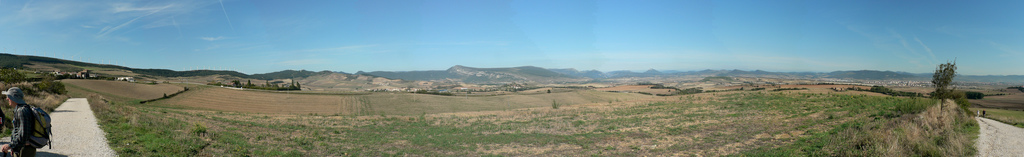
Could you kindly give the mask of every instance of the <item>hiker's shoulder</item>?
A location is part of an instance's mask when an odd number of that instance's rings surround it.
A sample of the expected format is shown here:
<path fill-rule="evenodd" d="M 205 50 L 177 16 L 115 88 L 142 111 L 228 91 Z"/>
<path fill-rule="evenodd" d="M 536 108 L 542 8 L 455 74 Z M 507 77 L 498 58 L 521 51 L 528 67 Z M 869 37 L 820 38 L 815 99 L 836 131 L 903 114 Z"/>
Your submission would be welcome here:
<path fill-rule="evenodd" d="M 19 104 L 16 108 L 15 110 L 21 112 L 30 112 L 32 111 L 32 107 L 31 105 L 23 104 Z"/>

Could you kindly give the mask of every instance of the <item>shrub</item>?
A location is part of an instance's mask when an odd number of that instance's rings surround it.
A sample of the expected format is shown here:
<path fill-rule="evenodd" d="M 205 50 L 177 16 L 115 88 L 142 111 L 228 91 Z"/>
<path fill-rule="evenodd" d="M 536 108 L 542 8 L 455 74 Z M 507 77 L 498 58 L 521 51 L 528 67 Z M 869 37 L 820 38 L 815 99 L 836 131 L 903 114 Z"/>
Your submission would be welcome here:
<path fill-rule="evenodd" d="M 985 94 L 978 92 L 966 91 L 965 94 L 966 98 L 969 99 L 983 99 L 985 95 Z"/>
<path fill-rule="evenodd" d="M 424 90 L 419 90 L 413 93 L 422 94 L 427 94 L 438 95 L 449 96 L 453 96 L 455 95 L 449 92 L 432 91 Z"/>
<path fill-rule="evenodd" d="M 193 130 L 192 128 L 192 133 L 202 136 L 206 134 L 207 132 L 207 128 L 203 125 L 199 123 L 195 123 Z"/>
<path fill-rule="evenodd" d="M 808 88 L 781 88 L 772 90 L 773 91 L 778 91 L 793 90 L 805 90 Z"/>
<path fill-rule="evenodd" d="M 43 79 L 38 83 L 33 84 L 33 86 L 41 91 L 56 94 L 66 94 L 67 92 L 64 85 L 60 82 L 54 81 L 55 77 L 56 76 L 48 75 L 43 75 Z"/>
<path fill-rule="evenodd" d="M 25 75 L 18 71 L 18 70 L 11 68 L 2 68 L 4 69 L 0 69 L 0 81 L 2 81 L 5 85 L 16 84 L 14 83 L 24 82 L 26 79 Z"/>

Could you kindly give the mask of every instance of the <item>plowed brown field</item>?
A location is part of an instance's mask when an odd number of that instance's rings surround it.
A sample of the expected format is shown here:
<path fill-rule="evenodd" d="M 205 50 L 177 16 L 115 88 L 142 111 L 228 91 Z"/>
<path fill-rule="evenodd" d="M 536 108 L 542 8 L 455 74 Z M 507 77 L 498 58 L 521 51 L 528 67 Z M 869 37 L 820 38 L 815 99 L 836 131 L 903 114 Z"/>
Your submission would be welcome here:
<path fill-rule="evenodd" d="M 169 84 L 158 84 L 154 85 L 134 83 L 119 81 L 93 80 L 69 79 L 65 79 L 60 82 L 100 92 L 107 93 L 119 96 L 143 100 L 153 99 L 162 97 L 166 94 L 169 95 L 185 89 L 182 87 Z"/>

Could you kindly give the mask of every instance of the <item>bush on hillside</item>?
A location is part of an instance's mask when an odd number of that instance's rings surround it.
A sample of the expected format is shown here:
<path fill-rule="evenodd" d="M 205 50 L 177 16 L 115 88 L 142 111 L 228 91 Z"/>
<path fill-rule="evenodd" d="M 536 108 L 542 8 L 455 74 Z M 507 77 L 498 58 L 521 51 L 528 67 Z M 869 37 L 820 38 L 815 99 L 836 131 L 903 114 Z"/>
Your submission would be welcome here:
<path fill-rule="evenodd" d="M 897 96 L 918 97 L 923 97 L 923 94 L 912 92 L 897 91 L 887 88 L 883 86 L 873 86 L 873 87 L 867 90 L 866 90 L 859 88 L 853 90 L 864 91 L 879 93 L 893 96 Z M 847 88 L 850 89 L 854 89 L 852 88 Z"/>
<path fill-rule="evenodd" d="M 968 99 L 983 99 L 985 95 L 984 93 L 968 91 L 965 91 L 966 97 Z"/>
<path fill-rule="evenodd" d="M 0 69 L 0 81 L 2 81 L 4 85 L 9 85 L 17 83 L 24 82 L 26 79 L 25 75 L 18 71 L 18 70 L 11 68 L 2 68 L 4 69 Z"/>
<path fill-rule="evenodd" d="M 67 92 L 63 83 L 55 81 L 54 82 L 55 76 L 47 74 L 48 75 L 43 75 L 43 76 L 42 80 L 38 83 L 33 84 L 33 86 L 41 91 L 59 95 L 62 94 L 66 94 Z"/>

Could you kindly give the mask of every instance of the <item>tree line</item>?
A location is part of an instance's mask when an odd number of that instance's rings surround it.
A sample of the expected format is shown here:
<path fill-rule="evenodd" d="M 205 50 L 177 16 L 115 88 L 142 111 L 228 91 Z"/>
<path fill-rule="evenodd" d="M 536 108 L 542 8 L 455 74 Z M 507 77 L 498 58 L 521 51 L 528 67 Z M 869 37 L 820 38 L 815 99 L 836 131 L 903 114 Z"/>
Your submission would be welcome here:
<path fill-rule="evenodd" d="M 51 74 L 43 74 L 40 79 L 33 79 L 27 78 L 24 74 L 17 70 L 13 68 L 2 68 L 0 71 L 0 81 L 6 86 L 12 85 L 24 82 L 30 82 L 30 80 L 38 80 L 38 82 L 32 83 L 31 86 L 20 86 L 25 93 L 29 95 L 36 95 L 40 92 L 45 92 L 55 94 L 66 94 L 67 92 L 64 85 L 56 79 L 58 77 Z"/>
<path fill-rule="evenodd" d="M 244 84 L 237 80 L 231 80 L 230 84 L 226 84 L 219 82 L 213 82 L 207 83 L 207 85 L 222 86 L 227 86 L 239 88 L 253 89 L 270 90 L 286 91 L 295 90 L 301 90 L 301 84 L 293 80 L 288 86 L 282 86 L 276 83 L 270 83 L 269 80 L 266 80 L 265 84 L 261 85 L 252 84 L 251 80 L 246 80 L 248 81 Z"/>

